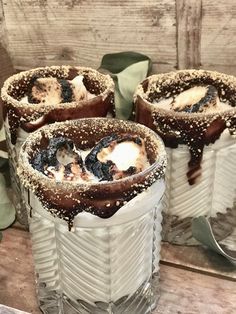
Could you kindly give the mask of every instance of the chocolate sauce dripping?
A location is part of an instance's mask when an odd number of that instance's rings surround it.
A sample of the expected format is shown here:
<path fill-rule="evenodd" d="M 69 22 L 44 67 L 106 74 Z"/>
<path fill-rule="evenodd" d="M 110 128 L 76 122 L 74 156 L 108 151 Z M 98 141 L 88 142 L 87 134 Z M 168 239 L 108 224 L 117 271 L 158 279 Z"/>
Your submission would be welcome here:
<path fill-rule="evenodd" d="M 218 139 L 226 128 L 228 123 L 233 131 L 236 129 L 236 119 L 229 117 L 228 118 L 219 116 L 209 123 L 206 118 L 203 120 L 198 119 L 194 120 L 187 120 L 179 119 L 175 117 L 167 117 L 155 112 L 153 115 L 155 130 L 162 138 L 166 146 L 172 148 L 177 148 L 179 144 L 183 144 L 189 146 L 190 158 L 188 165 L 189 169 L 187 173 L 188 181 L 190 185 L 193 185 L 201 174 L 201 163 L 203 155 L 204 147 L 210 144 L 213 144 Z"/>
<path fill-rule="evenodd" d="M 73 219 L 72 219 L 68 221 L 68 231 L 70 232 L 72 230 L 74 223 Z"/>
<path fill-rule="evenodd" d="M 30 205 L 30 212 L 29 215 L 31 219 L 32 217 L 32 207 Z"/>
<path fill-rule="evenodd" d="M 3 106 L 3 115 L 4 121 L 8 116 L 9 126 L 10 136 L 11 142 L 14 146 L 15 145 L 17 140 L 17 132 L 20 125 L 20 114 L 18 110 L 11 105 L 9 105 L 6 107 L 5 103 Z"/>
<path fill-rule="evenodd" d="M 125 201 L 129 202 L 133 197 L 131 192 L 126 198 L 119 202 L 117 202 L 117 199 L 109 200 L 109 207 L 107 206 L 108 202 L 102 201 L 102 194 L 97 201 L 87 199 L 85 200 L 81 199 L 79 203 L 71 205 L 69 199 L 67 205 L 63 206 L 61 205 L 65 203 L 65 198 L 61 198 L 60 204 L 58 204 L 52 200 L 49 201 L 47 195 L 44 194 L 42 190 L 38 190 L 36 194 L 41 201 L 44 208 L 53 214 L 53 215 L 66 221 L 70 230 L 73 225 L 74 218 L 81 212 L 87 212 L 97 216 L 104 219 L 110 218 L 112 216 L 119 210 L 119 208 L 123 206 Z M 100 206 L 99 203 L 103 203 Z"/>
<path fill-rule="evenodd" d="M 51 193 L 50 190 L 45 190 L 42 184 L 38 185 L 36 192 L 36 196 L 40 199 L 42 206 L 54 216 L 64 220 L 68 223 L 68 228 L 70 231 L 73 226 L 74 219 L 80 212 L 87 212 L 104 219 L 112 217 L 125 203 L 129 201 L 138 194 L 144 191 L 156 181 L 164 176 L 162 163 L 159 168 L 152 173 L 151 173 L 149 177 L 136 182 L 134 187 L 131 182 L 129 188 L 121 193 L 119 189 L 116 191 L 104 188 L 97 190 L 96 187 L 92 190 L 84 192 L 72 193 L 73 196 L 68 196 L 68 191 Z"/>
<path fill-rule="evenodd" d="M 27 192 L 28 202 L 30 208 L 29 215 L 31 219 L 32 217 L 32 215 L 33 209 L 31 205 L 30 196 L 30 191 L 28 190 Z"/>
<path fill-rule="evenodd" d="M 197 70 L 195 76 L 192 72 L 185 71 L 176 73 L 177 77 L 171 81 L 171 84 L 161 84 L 165 81 L 164 77 L 156 82 L 156 86 L 148 92 L 150 81 L 147 79 L 142 82 L 143 93 L 148 94 L 147 100 L 148 104 L 139 94 L 136 103 L 136 121 L 145 125 L 157 132 L 162 138 L 166 146 L 172 148 L 177 148 L 179 144 L 184 144 L 188 146 L 190 153 L 190 159 L 188 165 L 189 169 L 187 175 L 188 181 L 190 185 L 194 184 L 201 173 L 201 164 L 204 147 L 215 142 L 227 127 L 231 135 L 236 133 L 236 117 L 232 117 L 232 113 L 222 113 L 221 117 L 216 115 L 211 118 L 203 117 L 195 120 L 192 118 L 185 118 L 172 115 L 167 116 L 161 112 L 153 110 L 149 103 L 154 103 L 164 98 L 173 97 L 190 88 L 200 85 L 214 86 L 218 93 L 219 98 L 223 101 L 229 101 L 230 105 L 235 109 L 236 99 L 235 91 L 226 78 L 224 83 L 221 78 L 217 79 L 214 77 L 209 76 L 209 72 L 201 72 L 200 77 Z M 168 75 L 166 79 L 168 82 Z"/>

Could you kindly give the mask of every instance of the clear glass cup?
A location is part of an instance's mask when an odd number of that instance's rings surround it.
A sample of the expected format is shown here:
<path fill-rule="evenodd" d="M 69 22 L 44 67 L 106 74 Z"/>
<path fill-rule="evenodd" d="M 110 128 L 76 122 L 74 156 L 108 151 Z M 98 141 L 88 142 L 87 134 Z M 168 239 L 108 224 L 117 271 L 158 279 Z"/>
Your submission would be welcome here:
<path fill-rule="evenodd" d="M 64 313 L 68 314 L 83 313 L 120 313 L 138 314 L 151 313 L 156 306 L 159 295 L 159 267 L 161 234 L 161 199 L 164 192 L 164 174 L 166 163 L 166 156 L 164 146 L 160 138 L 151 130 L 134 122 L 122 121 L 115 119 L 96 118 L 58 123 L 45 127 L 31 135 L 24 144 L 19 158 L 19 176 L 25 188 L 24 195 L 28 210 L 37 285 L 37 292 L 40 309 L 45 313 Z M 120 134 L 124 133 L 138 135 L 145 139 L 145 145 L 148 157 L 151 164 L 145 171 L 119 180 L 84 184 L 72 182 L 57 182 L 43 175 L 31 166 L 30 161 L 34 152 L 47 146 L 48 139 L 60 135 L 73 139 L 79 149 L 91 148 L 100 139 L 112 133 Z M 93 214 L 86 211 L 92 209 Z"/>
<path fill-rule="evenodd" d="M 21 146 L 29 134 L 30 134 L 44 125 L 53 123 L 57 121 L 62 121 L 87 117 L 105 117 L 108 113 L 113 111 L 114 101 L 114 85 L 112 80 L 109 75 L 104 75 L 90 68 L 83 67 L 61 66 L 52 66 L 50 67 L 38 68 L 22 72 L 12 76 L 6 80 L 2 89 L 1 95 L 3 102 L 3 112 L 7 146 L 8 148 L 11 177 L 13 193 L 13 202 L 16 209 L 17 219 L 21 224 L 28 226 L 27 215 L 24 202 L 21 198 L 20 187 L 20 183 L 16 173 L 18 156 Z M 97 96 L 91 99 L 58 104 L 50 103 L 50 105 L 41 103 L 39 104 L 33 104 L 22 100 L 26 95 L 32 86 L 32 80 L 38 77 L 54 77 L 58 79 L 64 79 L 71 80 L 78 75 L 83 75 L 83 83 L 88 91 Z"/>
<path fill-rule="evenodd" d="M 225 74 L 201 70 L 184 70 L 174 72 L 150 76 L 138 86 L 135 96 L 136 121 L 145 125 L 156 131 L 162 138 L 166 145 L 168 163 L 166 173 L 166 190 L 163 200 L 163 240 L 171 243 L 183 245 L 194 245 L 199 243 L 192 236 L 191 222 L 193 218 L 200 216 L 207 216 L 210 220 L 216 239 L 220 241 L 231 235 L 236 227 L 236 164 L 235 160 L 236 148 L 236 78 Z M 175 95 L 196 85 L 214 85 L 218 92 L 220 101 L 229 101 L 232 107 L 226 110 L 220 111 L 189 113 L 165 109 L 168 104 L 163 102 L 162 109 L 155 104 L 161 100 L 165 101 Z"/>

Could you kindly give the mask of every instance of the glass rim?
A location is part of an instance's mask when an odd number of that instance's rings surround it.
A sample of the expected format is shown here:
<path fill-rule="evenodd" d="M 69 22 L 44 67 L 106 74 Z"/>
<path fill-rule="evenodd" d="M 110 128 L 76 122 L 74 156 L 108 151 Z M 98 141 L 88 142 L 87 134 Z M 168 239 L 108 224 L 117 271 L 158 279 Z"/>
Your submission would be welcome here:
<path fill-rule="evenodd" d="M 1 97 L 3 101 L 14 106 L 16 108 L 24 110 L 28 110 L 42 112 L 49 110 L 55 109 L 72 108 L 85 104 L 88 102 L 96 100 L 101 97 L 103 98 L 110 92 L 114 92 L 114 82 L 109 74 L 104 74 L 100 72 L 95 69 L 88 67 L 81 66 L 61 65 L 53 65 L 51 66 L 39 67 L 17 73 L 13 75 L 6 79 L 1 90 Z M 41 71 L 60 71 L 63 73 L 69 72 L 70 69 L 74 69 L 81 72 L 81 74 L 84 72 L 88 72 L 88 74 L 92 74 L 95 77 L 102 78 L 105 86 L 105 90 L 97 95 L 91 99 L 87 100 L 83 100 L 78 102 L 75 101 L 56 104 L 57 105 L 40 103 L 38 104 L 34 104 L 26 102 L 20 102 L 15 98 L 8 93 L 12 87 L 12 90 L 17 87 L 13 87 L 13 83 L 17 82 L 23 79 L 33 75 Z M 57 77 L 56 76 L 51 77 Z"/>
<path fill-rule="evenodd" d="M 141 100 L 145 102 L 151 109 L 154 115 L 156 114 L 160 114 L 167 117 L 188 120 L 209 119 L 217 117 L 231 116 L 236 114 L 236 98 L 235 101 L 235 107 L 225 110 L 207 113 L 201 112 L 189 113 L 183 112 L 179 112 L 162 108 L 159 108 L 148 99 L 151 87 L 153 91 L 158 88 L 159 85 L 168 86 L 174 82 L 184 82 L 183 75 L 187 75 L 188 81 L 186 82 L 191 82 L 191 79 L 201 78 L 208 77 L 212 79 L 222 83 L 229 84 L 229 87 L 236 92 L 236 77 L 223 73 L 215 71 L 205 70 L 186 69 L 184 70 L 180 70 L 164 73 L 151 75 L 141 82 L 137 87 L 133 97 L 135 104 Z M 145 91 L 143 87 L 144 82 L 149 82 L 149 90 Z"/>

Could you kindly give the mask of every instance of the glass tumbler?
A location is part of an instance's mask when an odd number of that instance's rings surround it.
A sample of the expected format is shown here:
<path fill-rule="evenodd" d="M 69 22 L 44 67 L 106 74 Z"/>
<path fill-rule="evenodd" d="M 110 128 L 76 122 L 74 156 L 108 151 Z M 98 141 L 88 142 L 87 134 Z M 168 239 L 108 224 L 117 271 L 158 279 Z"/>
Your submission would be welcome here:
<path fill-rule="evenodd" d="M 150 76 L 138 86 L 135 96 L 136 121 L 149 127 L 162 137 L 166 147 L 168 160 L 166 174 L 166 190 L 163 200 L 163 240 L 176 244 L 185 245 L 194 245 L 199 243 L 192 236 L 191 222 L 194 217 L 205 216 L 209 218 L 216 239 L 220 241 L 231 235 L 236 227 L 236 164 L 235 160 L 236 148 L 236 81 L 235 77 L 216 72 L 200 70 L 183 70 L 164 74 Z M 196 86 L 214 86 L 217 91 L 222 111 L 215 108 L 207 112 L 187 112 L 170 110 L 169 101 L 177 95 Z M 188 101 L 182 98 L 180 105 Z M 235 239 L 233 245 L 236 251 Z"/>
<path fill-rule="evenodd" d="M 37 292 L 40 309 L 45 313 L 63 313 L 67 314 L 84 313 L 121 313 L 138 314 L 151 313 L 156 306 L 159 295 L 159 267 L 161 234 L 161 199 L 164 192 L 164 174 L 166 163 L 166 156 L 164 146 L 160 138 L 151 130 L 134 122 L 122 121 L 115 119 L 95 118 L 57 123 L 42 128 L 30 136 L 23 145 L 19 159 L 18 173 L 22 183 L 25 187 L 24 196 L 28 211 L 37 285 Z M 84 184 L 73 182 L 57 182 L 47 177 L 33 168 L 30 162 L 36 152 L 46 148 L 50 137 L 63 136 L 72 139 L 81 150 L 91 148 L 102 138 L 112 133 L 137 135 L 144 139 L 150 166 L 141 172 L 115 181 L 104 181 Z"/>
<path fill-rule="evenodd" d="M 20 148 L 28 135 L 44 125 L 53 123 L 57 121 L 62 121 L 87 117 L 103 117 L 113 110 L 114 101 L 113 82 L 110 76 L 102 74 L 90 68 L 83 67 L 61 66 L 52 66 L 50 67 L 38 68 L 27 71 L 21 72 L 8 78 L 4 84 L 1 95 L 3 102 L 4 123 L 8 150 L 13 194 L 13 202 L 16 209 L 17 219 L 21 224 L 28 226 L 26 209 L 21 196 L 19 179 L 16 173 L 17 163 Z M 96 96 L 94 98 L 68 102 L 54 103 L 55 99 L 54 97 L 50 103 L 29 103 L 25 98 L 31 88 L 36 78 L 56 78 L 60 81 L 67 80 L 72 80 L 77 76 L 83 76 L 83 84 L 88 91 Z M 68 97 L 69 93 L 64 89 L 64 92 Z"/>

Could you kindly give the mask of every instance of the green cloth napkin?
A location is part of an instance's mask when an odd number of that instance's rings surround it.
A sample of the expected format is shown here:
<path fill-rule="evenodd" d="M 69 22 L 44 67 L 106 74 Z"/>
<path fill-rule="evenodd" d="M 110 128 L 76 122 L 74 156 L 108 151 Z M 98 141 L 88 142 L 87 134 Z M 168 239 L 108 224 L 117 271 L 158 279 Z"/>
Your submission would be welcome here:
<path fill-rule="evenodd" d="M 133 97 L 135 90 L 139 83 L 145 79 L 150 72 L 152 65 L 151 59 L 149 57 L 139 53 L 130 51 L 125 52 L 121 52 L 117 53 L 107 54 L 103 56 L 99 70 L 106 73 L 110 74 L 114 81 L 115 85 L 115 104 L 116 116 L 117 118 L 126 120 L 131 118 L 133 109 Z"/>

